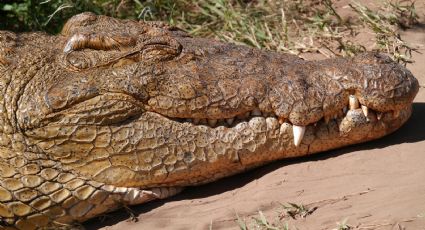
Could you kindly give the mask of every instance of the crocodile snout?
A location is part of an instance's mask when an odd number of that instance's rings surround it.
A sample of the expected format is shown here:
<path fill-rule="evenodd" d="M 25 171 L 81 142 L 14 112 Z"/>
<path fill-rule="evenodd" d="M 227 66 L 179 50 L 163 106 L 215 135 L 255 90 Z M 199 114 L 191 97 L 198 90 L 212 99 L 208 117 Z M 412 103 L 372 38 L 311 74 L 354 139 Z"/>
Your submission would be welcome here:
<path fill-rule="evenodd" d="M 401 65 L 392 61 L 386 60 L 389 58 L 379 54 L 369 54 L 374 56 L 377 60 L 377 64 L 364 64 L 359 66 L 359 69 L 362 73 L 362 78 L 357 83 L 359 89 L 357 95 L 361 103 L 373 109 L 381 112 L 394 111 L 399 110 L 411 104 L 419 89 L 419 84 L 417 80 L 408 69 Z"/>

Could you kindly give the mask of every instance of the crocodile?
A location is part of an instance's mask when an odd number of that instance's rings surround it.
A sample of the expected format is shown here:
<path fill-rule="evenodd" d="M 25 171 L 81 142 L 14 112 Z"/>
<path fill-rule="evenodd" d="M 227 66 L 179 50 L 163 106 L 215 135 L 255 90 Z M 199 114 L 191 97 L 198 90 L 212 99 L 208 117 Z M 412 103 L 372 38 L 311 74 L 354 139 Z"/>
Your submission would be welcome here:
<path fill-rule="evenodd" d="M 24 33 L 0 31 L 0 229 L 47 229 L 70 228 L 91 218 L 128 205 L 135 205 L 176 195 L 185 187 L 211 182 L 280 159 L 308 155 L 383 137 L 401 127 L 412 114 L 412 102 L 419 88 L 418 82 L 408 69 L 381 53 L 367 52 L 348 58 L 339 57 L 323 60 L 310 61 L 291 55 L 222 42 L 207 38 L 198 38 L 165 23 L 117 19 L 86 12 L 70 18 L 57 36 L 38 32 Z"/>

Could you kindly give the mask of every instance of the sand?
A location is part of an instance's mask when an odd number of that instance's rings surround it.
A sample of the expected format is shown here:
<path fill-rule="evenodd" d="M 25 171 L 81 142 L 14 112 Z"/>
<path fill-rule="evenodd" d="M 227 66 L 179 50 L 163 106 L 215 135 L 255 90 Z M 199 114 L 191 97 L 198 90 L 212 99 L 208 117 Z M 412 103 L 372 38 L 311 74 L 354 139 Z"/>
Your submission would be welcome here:
<path fill-rule="evenodd" d="M 420 82 L 421 87 L 413 105 L 413 114 L 410 120 L 400 129 L 387 137 L 374 141 L 323 153 L 313 156 L 281 161 L 235 176 L 202 186 L 188 188 L 182 193 L 169 199 L 157 201 L 132 207 L 138 221 L 132 221 L 126 211 L 122 210 L 109 214 L 104 220 L 97 218 L 84 225 L 88 229 L 130 230 L 146 229 L 238 229 L 236 213 L 249 224 L 253 221 L 252 217 L 257 216 L 260 209 L 270 222 L 275 222 L 284 211 L 281 205 L 290 202 L 317 209 L 305 218 L 293 219 L 287 216 L 282 222 L 287 222 L 291 230 L 295 227 L 301 230 L 315 229 L 337 229 L 337 223 L 347 218 L 347 223 L 355 229 L 425 229 L 425 22 L 413 28 L 402 32 L 403 38 L 412 43 L 418 45 L 422 54 L 418 53 L 414 54 L 415 63 L 407 66 Z M 423 21 L 425 17 L 425 3 L 417 0 L 418 11 Z M 340 9 L 344 9 L 344 1 L 338 2 Z"/>

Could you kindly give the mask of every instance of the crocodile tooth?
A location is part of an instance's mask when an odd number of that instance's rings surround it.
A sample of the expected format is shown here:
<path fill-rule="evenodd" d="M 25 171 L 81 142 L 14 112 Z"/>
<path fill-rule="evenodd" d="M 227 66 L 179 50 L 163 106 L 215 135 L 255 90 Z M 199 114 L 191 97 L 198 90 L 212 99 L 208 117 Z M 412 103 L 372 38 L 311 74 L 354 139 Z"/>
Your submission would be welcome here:
<path fill-rule="evenodd" d="M 400 114 L 400 110 L 394 110 L 393 115 L 394 118 L 398 118 Z"/>
<path fill-rule="evenodd" d="M 234 118 L 228 118 L 227 120 L 226 118 L 226 122 L 228 125 L 232 125 L 234 121 Z"/>
<path fill-rule="evenodd" d="M 359 102 L 356 96 L 352 95 L 350 95 L 349 98 L 349 104 L 350 110 L 353 110 L 359 108 Z"/>
<path fill-rule="evenodd" d="M 253 110 L 251 114 L 253 116 L 261 116 L 262 115 L 261 111 L 257 108 Z"/>
<path fill-rule="evenodd" d="M 381 120 L 381 119 L 383 115 L 383 113 L 379 112 L 377 112 L 376 117 L 377 115 L 377 120 Z"/>
<path fill-rule="evenodd" d="M 301 126 L 293 125 L 293 130 L 294 144 L 295 146 L 299 146 L 303 138 L 306 128 L 305 126 Z"/>
<path fill-rule="evenodd" d="M 368 108 L 367 106 L 362 105 L 361 108 L 363 112 L 363 113 L 365 116 L 366 117 L 367 117 L 369 113 Z"/>
<path fill-rule="evenodd" d="M 217 124 L 217 119 L 208 119 L 208 124 L 213 127 Z"/>
<path fill-rule="evenodd" d="M 200 120 L 199 118 L 194 118 L 193 121 L 194 124 L 199 124 Z"/>

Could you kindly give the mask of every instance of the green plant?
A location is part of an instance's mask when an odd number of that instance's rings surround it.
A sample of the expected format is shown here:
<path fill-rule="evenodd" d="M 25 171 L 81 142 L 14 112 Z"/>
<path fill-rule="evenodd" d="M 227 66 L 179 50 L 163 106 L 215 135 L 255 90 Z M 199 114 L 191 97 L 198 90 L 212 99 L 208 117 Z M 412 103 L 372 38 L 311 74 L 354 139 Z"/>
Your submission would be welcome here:
<path fill-rule="evenodd" d="M 236 221 L 239 226 L 240 230 L 248 230 L 245 220 L 243 220 L 236 212 L 236 217 L 237 217 Z"/>
<path fill-rule="evenodd" d="M 17 1 L 5 0 L 0 3 L 0 30 L 27 31 L 42 30 L 52 33 L 57 33 L 68 18 L 75 14 L 86 11 L 122 18 L 129 18 L 143 20 L 155 20 L 166 21 L 172 25 L 177 26 L 195 36 L 210 37 L 233 43 L 253 46 L 259 48 L 286 52 L 294 54 L 309 52 L 318 52 L 328 57 L 335 56 L 352 56 L 360 52 L 366 51 L 365 47 L 354 39 L 360 28 L 365 25 L 375 33 L 377 47 L 375 49 L 392 55 L 394 60 L 406 63 L 411 61 L 411 54 L 414 49 L 402 39 L 397 31 L 397 25 L 403 28 L 416 24 L 418 19 L 413 0 L 388 0 L 383 6 L 384 10 L 372 10 L 358 3 L 350 4 L 352 10 L 358 14 L 354 19 L 345 18 L 338 14 L 332 0 L 307 1 L 303 0 L 286 0 L 278 1 L 258 0 L 254 1 L 240 0 L 138 0 L 20 0 Z"/>
<path fill-rule="evenodd" d="M 350 230 L 354 228 L 351 225 L 347 224 L 348 218 L 346 218 L 340 222 L 335 223 L 337 224 L 337 228 L 332 229 L 334 230 Z"/>
<path fill-rule="evenodd" d="M 253 217 L 257 224 L 264 228 L 264 229 L 269 230 L 279 230 L 279 227 L 275 226 L 268 221 L 262 211 L 258 211 L 259 215 L 259 217 Z"/>
<path fill-rule="evenodd" d="M 388 9 L 389 7 L 388 14 L 388 18 L 391 22 L 396 24 L 402 28 L 404 29 L 409 28 L 414 25 L 419 23 L 418 19 L 420 18 L 416 12 L 415 1 L 413 0 L 398 0 L 394 1 L 387 0 L 386 2 Z"/>
<path fill-rule="evenodd" d="M 392 54 L 393 59 L 399 62 L 406 63 L 411 63 L 412 61 L 411 57 L 413 51 L 416 51 L 416 49 L 403 40 L 394 25 L 395 21 L 394 16 L 384 14 L 380 12 L 373 11 L 359 3 L 355 2 L 355 3 L 349 5 L 359 16 L 362 21 L 375 33 L 376 43 L 378 46 L 378 50 L 382 50 L 387 53 Z M 414 8 L 414 4 L 412 7 Z"/>
<path fill-rule="evenodd" d="M 287 203 L 287 205 L 281 204 L 284 210 L 283 215 L 281 215 L 281 219 L 287 216 L 289 216 L 293 219 L 297 219 L 298 217 L 302 218 L 306 218 L 307 216 L 312 214 L 316 209 L 317 211 L 317 207 L 314 207 L 310 208 L 304 205 L 300 205 L 293 203 Z"/>

